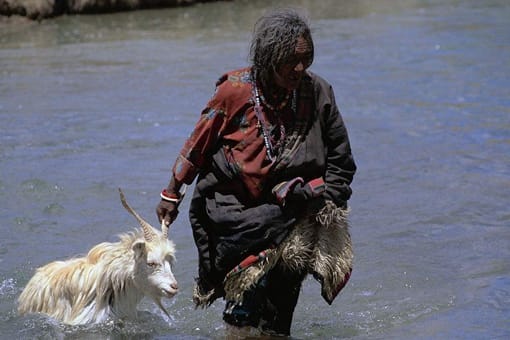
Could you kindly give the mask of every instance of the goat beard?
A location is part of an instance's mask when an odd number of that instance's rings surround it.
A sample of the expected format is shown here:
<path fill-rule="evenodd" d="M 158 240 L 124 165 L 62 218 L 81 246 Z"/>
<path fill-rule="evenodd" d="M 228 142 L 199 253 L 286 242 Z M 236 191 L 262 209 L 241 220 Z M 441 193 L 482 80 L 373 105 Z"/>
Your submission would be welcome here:
<path fill-rule="evenodd" d="M 161 309 L 168 318 L 171 319 L 170 315 L 166 309 L 163 305 L 161 299 L 162 298 L 154 298 L 153 300 L 157 306 Z"/>

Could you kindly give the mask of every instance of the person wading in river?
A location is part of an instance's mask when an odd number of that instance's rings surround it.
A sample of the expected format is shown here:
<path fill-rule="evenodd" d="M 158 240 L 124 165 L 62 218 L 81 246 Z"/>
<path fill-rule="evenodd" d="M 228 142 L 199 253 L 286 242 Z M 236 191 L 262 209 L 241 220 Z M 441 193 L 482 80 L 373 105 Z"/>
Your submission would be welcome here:
<path fill-rule="evenodd" d="M 352 250 L 347 221 L 347 202 L 351 195 L 350 184 L 356 171 L 346 127 L 337 107 L 332 87 L 322 78 L 308 70 L 314 60 L 314 46 L 309 26 L 302 15 L 292 9 L 272 12 L 260 18 L 255 25 L 250 53 L 252 63 L 250 67 L 225 73 L 217 82 L 215 91 L 175 161 L 170 182 L 161 193 L 161 200 L 156 209 L 160 222 L 172 223 L 177 216 L 183 188 L 198 176 L 190 207 L 190 220 L 199 257 L 199 266 L 193 300 L 197 306 L 206 307 L 221 296 L 227 301 L 223 317 L 227 325 L 227 335 L 240 336 L 262 334 L 288 336 L 302 283 L 307 274 L 312 274 L 322 285 L 322 296 L 330 305 L 349 278 L 352 268 Z"/>

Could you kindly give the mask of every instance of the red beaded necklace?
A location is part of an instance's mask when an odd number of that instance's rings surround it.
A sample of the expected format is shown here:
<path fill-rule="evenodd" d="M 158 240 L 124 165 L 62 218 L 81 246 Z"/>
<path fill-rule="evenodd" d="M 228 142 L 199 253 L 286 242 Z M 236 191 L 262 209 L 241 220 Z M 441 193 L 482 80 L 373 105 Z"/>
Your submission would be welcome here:
<path fill-rule="evenodd" d="M 255 104 L 254 108 L 258 121 L 257 126 L 261 129 L 267 156 L 271 162 L 274 162 L 279 151 L 283 147 L 286 135 L 284 124 L 278 112 L 287 106 L 290 95 L 290 91 L 286 96 L 282 102 L 276 108 L 272 106 L 266 101 L 258 87 L 255 76 L 252 82 L 254 100 Z M 264 118 L 264 115 L 261 103 L 274 113 L 275 116 L 278 120 L 280 135 L 278 139 L 273 144 L 273 139 L 269 131 L 270 125 Z M 296 89 L 292 93 L 292 108 L 295 113 L 296 105 Z"/>

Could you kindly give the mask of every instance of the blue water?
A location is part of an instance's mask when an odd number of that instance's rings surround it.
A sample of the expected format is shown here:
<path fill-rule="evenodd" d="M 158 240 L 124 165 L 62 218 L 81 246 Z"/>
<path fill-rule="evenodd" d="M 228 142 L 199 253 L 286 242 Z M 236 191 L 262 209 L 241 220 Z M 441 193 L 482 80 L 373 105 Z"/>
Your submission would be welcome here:
<path fill-rule="evenodd" d="M 411 1 L 316 1 L 281 1 L 308 9 L 314 31 L 316 58 L 311 69 L 332 83 L 348 129 L 359 170 L 352 185 L 351 230 L 356 255 L 352 279 L 331 307 L 321 300 L 318 283 L 310 279 L 305 282 L 295 314 L 292 336 L 301 339 L 504 339 L 510 337 L 510 91 L 510 4 L 506 1 Z M 169 232 L 178 249 L 175 273 L 182 291 L 166 304 L 172 317 L 166 319 L 150 301 L 142 302 L 140 319 L 123 325 L 112 323 L 97 326 L 67 327 L 41 316 L 16 316 L 16 299 L 35 269 L 45 263 L 83 253 L 99 242 L 116 240 L 116 234 L 132 230 L 137 224 L 120 205 L 116 188 L 122 187 L 132 206 L 151 223 L 158 225 L 154 211 L 161 188 L 166 185 L 172 163 L 214 88 L 214 81 L 225 71 L 246 65 L 252 25 L 258 16 L 272 6 L 270 1 L 234 1 L 182 8 L 90 16 L 65 16 L 35 24 L 18 18 L 0 18 L 0 232 L 0 338 L 32 339 L 221 338 L 225 329 L 221 321 L 222 300 L 206 310 L 194 310 L 191 300 L 197 257 L 187 219 L 188 197 L 182 202 L 181 213 Z"/>

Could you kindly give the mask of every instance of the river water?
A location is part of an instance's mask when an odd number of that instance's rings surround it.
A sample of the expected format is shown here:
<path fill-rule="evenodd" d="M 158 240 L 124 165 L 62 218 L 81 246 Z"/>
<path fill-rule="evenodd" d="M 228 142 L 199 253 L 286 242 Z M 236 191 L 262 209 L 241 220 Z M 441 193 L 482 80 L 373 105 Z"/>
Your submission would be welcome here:
<path fill-rule="evenodd" d="M 359 171 L 354 179 L 350 221 L 355 253 L 353 277 L 331 307 L 320 298 L 319 285 L 311 279 L 305 281 L 292 329 L 294 339 L 510 339 L 510 5 L 509 1 L 419 0 L 303 1 L 279 1 L 307 9 L 314 29 L 317 56 L 311 69 L 331 82 L 348 128 Z M 272 1 L 234 1 L 172 9 L 152 10 L 93 16 L 65 16 L 37 23 L 15 18 L 0 18 L 0 264 L 0 337 L 7 339 L 220 339 L 225 331 L 221 320 L 222 300 L 205 310 L 194 310 L 191 299 L 197 256 L 187 218 L 189 196 L 184 200 L 180 214 L 170 232 L 178 251 L 175 272 L 182 291 L 166 304 L 172 317 L 167 319 L 150 301 L 142 301 L 139 321 L 69 328 L 39 315 L 20 317 L 16 314 L 16 298 L 37 267 L 54 260 L 82 254 L 99 242 L 116 240 L 116 234 L 132 230 L 137 224 L 121 207 L 116 189 L 122 186 L 132 206 L 151 223 L 158 225 L 154 211 L 160 189 L 167 184 L 170 167 L 214 88 L 214 82 L 224 71 L 245 66 L 252 25 L 257 17 L 272 6 Z"/>

